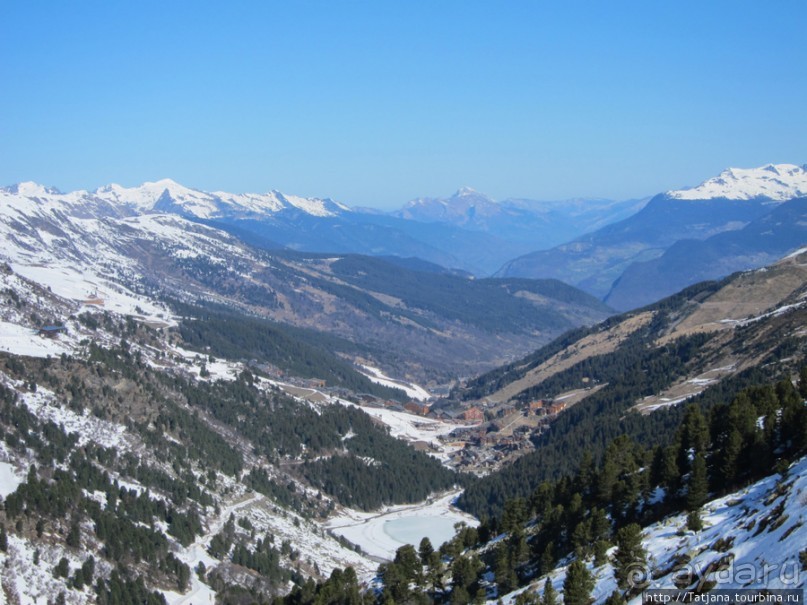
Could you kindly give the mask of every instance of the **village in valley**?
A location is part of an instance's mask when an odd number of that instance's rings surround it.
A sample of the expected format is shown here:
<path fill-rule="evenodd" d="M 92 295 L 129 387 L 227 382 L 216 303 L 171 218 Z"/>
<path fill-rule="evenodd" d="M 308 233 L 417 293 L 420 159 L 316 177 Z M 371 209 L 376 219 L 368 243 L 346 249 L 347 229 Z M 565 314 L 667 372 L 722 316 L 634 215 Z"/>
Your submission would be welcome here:
<path fill-rule="evenodd" d="M 392 428 L 394 433 L 397 421 L 408 425 L 409 430 L 397 435 L 411 442 L 413 447 L 442 459 L 447 466 L 459 471 L 470 472 L 481 476 L 495 471 L 534 449 L 533 439 L 549 429 L 556 416 L 582 399 L 592 390 L 590 386 L 559 395 L 553 399 L 536 399 L 525 403 L 512 400 L 499 402 L 487 399 L 461 402 L 448 398 L 449 390 L 433 387 L 431 398 L 424 389 L 417 387 L 419 393 L 408 393 L 417 396 L 404 403 L 393 400 L 387 400 L 368 394 L 356 395 L 337 388 L 330 387 L 322 380 L 292 378 L 262 363 L 255 371 L 277 381 L 277 385 L 288 393 L 319 405 L 332 401 L 348 402 L 358 405 L 379 422 Z"/>

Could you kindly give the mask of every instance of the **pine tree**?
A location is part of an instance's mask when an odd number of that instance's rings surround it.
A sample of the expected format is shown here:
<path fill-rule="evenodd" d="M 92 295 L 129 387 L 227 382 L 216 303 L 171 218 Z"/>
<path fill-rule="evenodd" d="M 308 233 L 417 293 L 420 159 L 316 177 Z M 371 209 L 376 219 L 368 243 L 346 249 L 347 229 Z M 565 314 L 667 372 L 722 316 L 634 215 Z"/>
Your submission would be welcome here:
<path fill-rule="evenodd" d="M 505 594 L 515 589 L 518 585 L 518 579 L 513 564 L 512 558 L 506 544 L 500 543 L 496 549 L 496 553 L 494 563 L 495 579 L 498 589 L 499 594 Z"/>
<path fill-rule="evenodd" d="M 422 567 L 419 556 L 412 545 L 407 544 L 398 548 L 394 560 L 394 564 L 397 565 L 406 580 L 410 582 L 414 581 L 420 584 L 420 578 L 422 574 Z"/>
<path fill-rule="evenodd" d="M 558 605 L 557 601 L 558 595 L 549 578 L 547 578 L 545 582 L 544 589 L 541 600 L 541 605 Z"/>
<path fill-rule="evenodd" d="M 537 596 L 537 595 L 529 591 L 525 591 L 516 596 L 515 605 L 539 605 L 540 601 Z"/>
<path fill-rule="evenodd" d="M 568 567 L 566 576 L 563 586 L 563 591 L 564 605 L 589 605 L 591 598 L 591 593 L 595 585 L 593 577 L 583 562 L 576 558 Z"/>
<path fill-rule="evenodd" d="M 73 548 L 80 548 L 80 529 L 78 521 L 75 518 L 71 524 L 70 528 L 66 537 L 66 545 Z"/>
<path fill-rule="evenodd" d="M 604 605 L 625 605 L 626 600 L 622 593 L 616 590 L 614 590 L 609 596 L 604 603 Z"/>
<path fill-rule="evenodd" d="M 58 577 L 67 578 L 69 575 L 69 563 L 68 558 L 62 557 L 59 562 L 54 569 L 53 573 L 54 577 Z"/>
<path fill-rule="evenodd" d="M 688 513 L 687 518 L 687 528 L 692 531 L 698 532 L 703 529 L 703 523 L 699 508 L 698 510 L 694 510 Z"/>
<path fill-rule="evenodd" d="M 798 387 L 799 394 L 803 400 L 807 400 L 807 365 L 800 367 Z"/>
<path fill-rule="evenodd" d="M 575 478 L 575 491 L 586 498 L 591 492 L 594 485 L 595 471 L 594 458 L 589 450 L 585 450 L 582 455 L 578 468 L 577 474 Z"/>
<path fill-rule="evenodd" d="M 384 563 L 379 568 L 379 574 L 383 581 L 384 586 L 383 593 L 383 597 L 386 601 L 390 599 L 394 602 L 403 602 L 410 596 L 409 583 L 398 565 L 394 563 Z"/>
<path fill-rule="evenodd" d="M 452 577 L 452 590 L 459 588 L 465 589 L 469 596 L 471 587 L 477 579 L 477 573 L 481 565 L 476 556 L 459 556 L 453 562 L 451 567 Z"/>
<path fill-rule="evenodd" d="M 522 498 L 514 498 L 506 501 L 502 518 L 502 527 L 504 531 L 509 532 L 523 524 L 527 518 L 527 502 Z"/>
<path fill-rule="evenodd" d="M 420 542 L 418 551 L 420 559 L 422 565 L 428 565 L 431 556 L 434 551 L 434 548 L 429 538 L 424 536 Z"/>
<path fill-rule="evenodd" d="M 695 405 L 691 405 L 687 408 L 679 433 L 678 467 L 684 472 L 690 470 L 693 459 L 696 454 L 705 455 L 708 447 L 710 438 L 708 425 L 699 407 Z"/>
<path fill-rule="evenodd" d="M 661 462 L 661 478 L 660 485 L 666 488 L 668 491 L 667 497 L 669 498 L 671 493 L 677 492 L 681 485 L 681 470 L 678 463 L 674 447 L 669 446 L 663 449 L 663 456 Z"/>
<path fill-rule="evenodd" d="M 644 581 L 647 565 L 646 558 L 647 554 L 642 545 L 642 533 L 641 528 L 638 524 L 632 523 L 622 528 L 617 532 L 616 541 L 617 549 L 614 555 L 614 573 L 618 586 L 623 590 L 636 587 Z"/>
<path fill-rule="evenodd" d="M 443 563 L 440 555 L 436 550 L 430 554 L 427 570 L 426 579 L 433 592 L 437 592 L 438 590 L 442 590 L 443 586 L 442 579 L 443 579 L 444 569 Z"/>
<path fill-rule="evenodd" d="M 610 546 L 608 542 L 604 540 L 597 540 L 594 544 L 593 548 L 593 552 L 594 556 L 593 563 L 595 567 L 600 567 L 608 562 L 607 552 Z"/>
<path fill-rule="evenodd" d="M 554 568 L 555 558 L 553 544 L 550 540 L 546 545 L 541 555 L 539 564 L 540 568 L 540 573 L 545 574 L 550 572 Z"/>
<path fill-rule="evenodd" d="M 692 511 L 698 510 L 707 500 L 709 488 L 706 462 L 702 454 L 697 453 L 694 458 L 692 464 L 692 470 L 689 477 L 687 495 L 687 510 Z"/>

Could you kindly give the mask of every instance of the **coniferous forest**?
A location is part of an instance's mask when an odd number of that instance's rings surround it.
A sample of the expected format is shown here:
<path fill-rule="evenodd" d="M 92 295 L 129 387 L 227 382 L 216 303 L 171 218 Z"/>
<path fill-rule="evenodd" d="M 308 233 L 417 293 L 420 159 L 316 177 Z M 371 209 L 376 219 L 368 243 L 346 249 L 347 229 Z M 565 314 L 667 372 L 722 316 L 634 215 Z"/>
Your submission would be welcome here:
<path fill-rule="evenodd" d="M 525 497 L 505 498 L 500 514 L 487 517 L 478 528 L 460 528 L 455 538 L 436 553 L 429 543 L 421 543 L 419 553 L 411 547 L 400 547 L 393 562 L 382 564 L 377 571 L 384 587 L 376 594 L 364 595 L 365 602 L 426 603 L 430 602 L 471 603 L 488 598 L 488 574 L 492 573 L 498 595 L 508 593 L 551 571 L 561 559 L 573 556 L 563 587 L 563 603 L 589 604 L 593 580 L 583 561 L 592 561 L 595 568 L 611 561 L 619 590 L 610 597 L 616 604 L 637 595 L 643 588 L 631 575 L 638 567 L 647 567 L 646 554 L 641 544 L 641 528 L 671 513 L 686 511 L 688 528 L 701 530 L 700 509 L 708 498 L 731 492 L 769 474 L 773 467 L 785 472 L 789 463 L 807 452 L 807 365 L 801 369 L 797 387 L 789 378 L 741 389 L 728 403 L 698 402 L 683 407 L 666 443 L 646 447 L 624 434 L 608 443 L 599 461 L 587 450 L 573 473 L 542 481 Z M 284 603 L 320 603 L 326 594 L 347 590 L 338 574 L 323 584 L 294 592 Z M 554 603 L 557 597 L 548 581 L 542 595 L 523 593 L 516 603 Z"/>

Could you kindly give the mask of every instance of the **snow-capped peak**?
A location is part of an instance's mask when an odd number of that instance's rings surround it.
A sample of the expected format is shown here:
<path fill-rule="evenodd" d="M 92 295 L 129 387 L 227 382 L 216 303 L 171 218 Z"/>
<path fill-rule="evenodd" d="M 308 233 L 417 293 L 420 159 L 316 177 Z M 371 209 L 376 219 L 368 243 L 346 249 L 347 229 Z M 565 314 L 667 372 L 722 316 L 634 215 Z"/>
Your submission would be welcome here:
<path fill-rule="evenodd" d="M 720 198 L 736 200 L 747 200 L 761 198 L 777 201 L 782 201 L 807 195 L 807 168 L 792 164 L 768 164 L 761 167 L 752 169 L 728 168 L 715 177 L 707 180 L 693 188 L 667 192 L 667 197 L 683 200 L 698 200 Z"/>
<path fill-rule="evenodd" d="M 58 189 L 51 187 L 47 187 L 32 181 L 26 181 L 1 189 L 5 192 L 20 195 L 27 197 L 36 197 L 48 195 L 60 195 L 61 193 Z"/>
<path fill-rule="evenodd" d="M 146 182 L 141 185 L 129 188 L 116 184 L 111 184 L 96 190 L 94 194 L 100 198 L 122 204 L 133 206 L 143 211 L 153 210 L 158 201 L 167 191 L 172 200 L 182 203 L 193 201 L 194 206 L 202 202 L 202 206 L 208 206 L 212 203 L 213 197 L 201 191 L 188 188 L 170 179 L 166 178 L 152 182 Z"/>
<path fill-rule="evenodd" d="M 258 218 L 284 211 L 292 210 L 319 217 L 327 217 L 350 211 L 349 207 L 330 199 L 310 198 L 285 194 L 275 191 L 262 194 L 235 194 L 222 191 L 208 192 L 187 187 L 169 178 L 151 181 L 133 187 L 126 187 L 115 183 L 100 187 L 91 192 L 81 191 L 66 193 L 31 182 L 25 182 L 0 189 L 2 193 L 13 196 L 17 203 L 28 202 L 63 204 L 104 204 L 114 212 L 127 214 L 169 213 L 204 219 L 227 217 L 247 217 Z"/>

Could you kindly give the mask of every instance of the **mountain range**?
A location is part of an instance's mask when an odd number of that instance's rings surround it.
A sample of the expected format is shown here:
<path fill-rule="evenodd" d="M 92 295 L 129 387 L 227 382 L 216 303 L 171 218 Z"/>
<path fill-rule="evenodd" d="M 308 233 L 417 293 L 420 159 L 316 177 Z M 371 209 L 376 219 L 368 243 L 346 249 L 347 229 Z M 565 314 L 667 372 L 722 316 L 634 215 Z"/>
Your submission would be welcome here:
<path fill-rule="evenodd" d="M 223 306 L 311 333 L 333 335 L 328 350 L 349 359 L 366 358 L 381 367 L 424 382 L 443 381 L 492 367 L 517 354 L 531 350 L 569 328 L 601 319 L 611 311 L 597 299 L 555 280 L 473 279 L 425 262 L 394 260 L 340 253 L 318 254 L 255 247 L 212 223 L 223 206 L 222 197 L 182 188 L 168 181 L 127 190 L 111 186 L 98 191 L 63 194 L 30 183 L 0 190 L 0 230 L 6 243 L 1 257 L 22 275 L 49 279 L 55 291 L 81 301 L 95 290 L 109 297 L 112 290 L 126 288 L 132 295 L 198 304 Z M 243 201 L 226 207 L 228 213 L 274 216 L 280 214 L 329 215 L 339 208 L 325 200 L 301 200 L 270 193 L 260 204 Z"/>
<path fill-rule="evenodd" d="M 807 254 L 801 241 L 804 197 L 783 167 L 732 173 L 747 197 L 703 199 L 704 192 L 661 195 L 624 220 L 601 227 L 611 214 L 588 214 L 594 233 L 613 232 L 612 243 L 665 241 L 664 224 L 694 239 L 671 241 L 648 265 L 629 265 L 612 290 L 659 276 L 674 280 L 678 261 L 696 280 L 698 268 L 674 258 L 692 247 L 728 272 L 771 257 L 767 236 L 789 254 L 766 267 L 696 284 L 618 315 L 597 298 L 557 279 L 480 278 L 415 257 L 296 250 L 261 235 L 261 225 L 285 224 L 275 234 L 302 225 L 327 234 L 354 211 L 330 200 L 310 200 L 276 193 L 240 196 L 193 191 L 170 181 L 66 194 L 27 182 L 0 191 L 0 497 L 0 561 L 4 602 L 111 603 L 270 602 L 278 603 L 477 601 L 534 602 L 546 581 L 571 594 L 570 580 L 583 566 L 598 580 L 587 590 L 599 602 L 635 597 L 618 577 L 628 531 L 654 556 L 642 562 L 643 582 L 705 590 L 729 561 L 804 565 L 803 524 L 796 518 L 805 470 L 807 367 Z M 494 434 L 552 402 L 563 409 L 526 426 L 528 444 L 511 465 L 472 477 L 446 468 L 451 454 L 471 456 L 486 420 Z M 474 235 L 529 219 L 495 218 L 498 210 L 464 189 L 451 204 L 435 201 L 411 204 L 407 216 L 382 218 L 412 230 L 444 211 L 436 228 Z M 416 517 L 430 507 L 461 522 L 449 543 L 376 551 L 405 503 Z M 433 410 L 476 410 L 483 424 L 462 424 L 400 410 L 406 400 L 431 394 L 465 376 Z M 506 435 L 486 451 L 520 447 Z M 448 508 L 463 489 L 456 503 L 477 519 Z M 755 578 L 742 585 L 758 588 L 767 580 Z"/>
<path fill-rule="evenodd" d="M 448 269 L 478 276 L 552 278 L 580 288 L 619 310 L 642 306 L 700 280 L 717 278 L 774 261 L 805 240 L 805 218 L 797 202 L 782 210 L 776 208 L 807 194 L 807 176 L 804 167 L 789 164 L 769 165 L 754 169 L 729 169 L 697 186 L 660 194 L 650 199 L 622 201 L 591 199 L 548 202 L 519 199 L 495 200 L 466 186 L 448 198 L 419 198 L 390 213 L 353 207 L 328 199 L 306 198 L 273 191 L 265 194 L 240 194 L 198 191 L 166 179 L 132 188 L 110 185 L 91 191 L 64 193 L 32 183 L 17 184 L 4 191 L 44 203 L 57 200 L 90 216 L 121 217 L 164 212 L 221 229 L 254 246 L 269 250 L 369 255 L 396 259 L 417 258 Z"/>
<path fill-rule="evenodd" d="M 803 212 L 803 203 L 794 201 L 807 195 L 807 169 L 794 165 L 782 164 L 753 169 L 730 169 L 694 188 L 669 192 L 655 196 L 636 214 L 548 250 L 537 251 L 510 261 L 498 272 L 498 276 L 543 278 L 554 277 L 576 286 L 606 301 L 619 310 L 636 308 L 700 280 L 722 277 L 733 271 L 763 266 L 807 241 L 807 219 Z"/>

